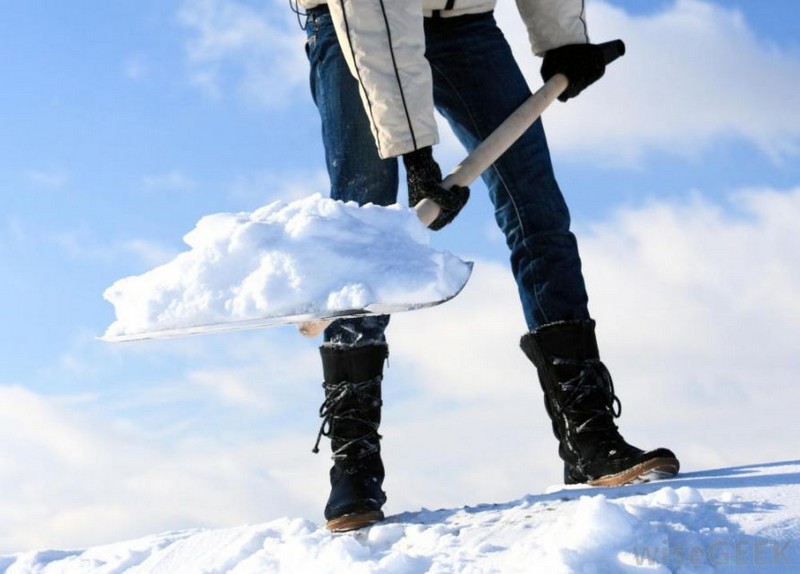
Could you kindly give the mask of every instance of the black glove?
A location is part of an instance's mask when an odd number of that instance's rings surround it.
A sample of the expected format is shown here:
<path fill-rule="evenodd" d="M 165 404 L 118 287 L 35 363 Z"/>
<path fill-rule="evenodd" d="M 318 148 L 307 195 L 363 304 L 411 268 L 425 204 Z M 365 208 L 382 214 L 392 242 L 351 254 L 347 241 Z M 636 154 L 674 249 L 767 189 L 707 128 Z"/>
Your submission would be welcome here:
<path fill-rule="evenodd" d="M 545 82 L 558 73 L 564 74 L 569 79 L 569 84 L 566 90 L 557 98 L 563 102 L 576 96 L 587 87 L 602 77 L 605 71 L 605 60 L 602 49 L 598 46 L 593 44 L 571 44 L 549 50 L 545 53 L 541 71 L 541 75 Z"/>
<path fill-rule="evenodd" d="M 428 146 L 403 155 L 403 161 L 407 174 L 408 198 L 409 207 L 413 207 L 423 199 L 428 198 L 438 204 L 441 209 L 440 213 L 429 227 L 433 230 L 439 230 L 451 222 L 465 205 L 469 197 L 469 188 L 455 185 L 448 189 L 441 188 L 442 175 L 440 167 L 434 159 L 432 153 L 432 148 Z"/>

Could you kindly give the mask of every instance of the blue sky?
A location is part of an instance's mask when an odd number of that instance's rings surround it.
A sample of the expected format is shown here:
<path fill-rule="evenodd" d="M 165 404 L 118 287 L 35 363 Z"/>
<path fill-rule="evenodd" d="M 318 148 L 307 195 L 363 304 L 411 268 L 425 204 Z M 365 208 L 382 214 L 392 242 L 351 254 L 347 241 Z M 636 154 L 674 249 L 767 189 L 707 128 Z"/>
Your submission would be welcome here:
<path fill-rule="evenodd" d="M 284 1 L 187 0 L 183 2 L 37 3 L 8 0 L 0 24 L 0 192 L 6 205 L 0 218 L 0 315 L 5 319 L 0 372 L 0 506 L 8 517 L 0 526 L 0 552 L 52 544 L 88 544 L 168 528 L 253 522 L 287 514 L 319 518 L 325 495 L 326 456 L 311 457 L 320 392 L 315 342 L 301 339 L 291 328 L 159 343 L 113 346 L 95 341 L 114 317 L 101 292 L 121 276 L 143 272 L 182 250 L 181 238 L 203 214 L 254 209 L 268 202 L 326 191 L 318 119 L 306 87 L 303 35 Z M 544 114 L 556 169 L 581 241 L 594 313 L 626 411 L 622 424 L 633 440 L 670 443 L 690 466 L 761 462 L 752 457 L 796 456 L 780 437 L 791 406 L 799 365 L 793 345 L 800 327 L 795 301 L 800 284 L 796 214 L 800 208 L 800 44 L 792 30 L 800 11 L 793 2 L 610 1 L 588 3 L 590 32 L 596 41 L 622 36 L 630 49 L 601 82 L 569 105 L 556 104 Z M 531 371 L 515 345 L 524 328 L 505 264 L 507 256 L 478 183 L 460 222 L 434 238 L 436 244 L 477 262 L 473 288 L 444 308 L 397 317 L 391 330 L 393 356 L 387 405 L 393 426 L 386 432 L 392 471 L 391 509 L 483 502 L 527 493 L 558 481 L 557 462 Z M 497 14 L 534 88 L 538 69 L 511 4 L 502 2 Z M 437 154 L 446 170 L 463 155 L 445 128 Z M 468 438 L 492 451 L 482 466 L 463 447 Z M 766 380 L 777 387 L 768 411 L 757 411 Z M 475 357 L 471 372 L 454 367 L 465 352 Z M 422 356 L 430 344 L 442 347 L 438 362 Z M 433 445 L 430 451 L 403 451 L 421 439 Z M 747 414 L 746 426 L 729 430 L 726 423 Z"/>

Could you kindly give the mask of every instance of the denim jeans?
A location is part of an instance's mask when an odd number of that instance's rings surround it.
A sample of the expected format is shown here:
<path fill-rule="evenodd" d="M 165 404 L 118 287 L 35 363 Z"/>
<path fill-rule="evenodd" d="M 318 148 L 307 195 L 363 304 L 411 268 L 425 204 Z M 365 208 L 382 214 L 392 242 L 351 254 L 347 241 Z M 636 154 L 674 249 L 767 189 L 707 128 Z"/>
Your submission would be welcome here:
<path fill-rule="evenodd" d="M 517 142 L 482 175 L 495 209 L 495 219 L 505 237 L 510 253 L 511 269 L 516 282 L 525 320 L 529 331 L 556 321 L 588 319 L 587 297 L 575 235 L 570 232 L 570 214 L 555 178 L 541 120 L 536 122 Z M 453 18 L 425 20 L 426 56 L 432 68 L 435 105 L 466 149 L 470 152 L 530 95 L 530 91 L 506 41 L 491 13 Z M 327 10 L 314 9 L 309 16 L 307 51 L 311 68 L 310 79 L 312 95 L 320 113 L 332 197 L 389 205 L 397 200 L 398 173 L 397 159 L 381 160 L 358 92 L 358 85 L 346 65 Z M 349 344 L 373 340 L 384 341 L 383 330 L 388 322 L 388 316 L 336 321 L 325 333 L 326 342 Z"/>

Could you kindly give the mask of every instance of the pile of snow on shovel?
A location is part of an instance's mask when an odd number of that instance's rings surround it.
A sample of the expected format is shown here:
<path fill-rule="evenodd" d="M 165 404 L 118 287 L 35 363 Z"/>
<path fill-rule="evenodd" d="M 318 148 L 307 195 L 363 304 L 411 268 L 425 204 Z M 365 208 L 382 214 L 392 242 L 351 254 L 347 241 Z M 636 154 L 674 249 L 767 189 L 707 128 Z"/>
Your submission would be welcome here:
<path fill-rule="evenodd" d="M 220 213 L 203 217 L 183 239 L 190 248 L 171 261 L 140 275 L 120 279 L 105 291 L 104 298 L 114 305 L 117 317 L 104 334 L 109 337 L 273 317 L 295 316 L 364 308 L 376 304 L 391 306 L 422 305 L 452 297 L 462 288 L 470 273 L 470 265 L 452 254 L 434 249 L 429 245 L 430 233 L 418 220 L 414 211 L 398 204 L 386 207 L 331 200 L 318 194 L 291 202 L 277 201 L 252 212 Z"/>

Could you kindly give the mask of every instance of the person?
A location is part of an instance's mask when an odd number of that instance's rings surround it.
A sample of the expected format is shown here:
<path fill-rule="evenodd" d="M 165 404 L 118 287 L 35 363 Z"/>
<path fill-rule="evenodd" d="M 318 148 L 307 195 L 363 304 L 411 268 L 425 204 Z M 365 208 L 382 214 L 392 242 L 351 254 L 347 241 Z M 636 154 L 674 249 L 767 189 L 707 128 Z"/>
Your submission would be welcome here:
<path fill-rule="evenodd" d="M 410 206 L 429 196 L 443 207 L 431 229 L 441 229 L 453 219 L 467 198 L 467 188 L 441 189 L 441 171 L 431 152 L 438 139 L 434 108 L 440 112 L 469 152 L 532 94 L 493 15 L 496 0 L 435 0 L 382 2 L 374 0 L 298 0 L 306 20 L 311 95 L 319 111 L 332 198 L 385 205 L 397 202 L 400 157 L 405 168 Z M 645 451 L 626 443 L 614 421 L 620 414 L 620 402 L 599 353 L 575 236 L 570 230 L 570 215 L 553 172 L 543 125 L 538 119 L 482 176 L 495 209 L 496 222 L 504 234 L 528 332 L 521 337 L 521 349 L 535 366 L 568 484 L 619 485 L 670 476 L 678 473 L 679 463 L 673 452 L 665 448 Z M 333 462 L 330 472 L 331 491 L 324 512 L 330 531 L 357 529 L 383 519 L 385 471 L 380 450 L 381 386 L 389 348 L 385 334 L 388 315 L 337 320 L 326 328 L 320 349 L 325 397 L 319 412 L 322 422 L 314 452 L 324 436 L 330 438 Z M 582 0 L 516 0 L 535 54 L 543 57 L 541 72 L 544 79 L 563 72 L 570 82 L 558 99 L 569 101 L 602 76 L 606 65 L 599 47 L 589 42 Z"/>

